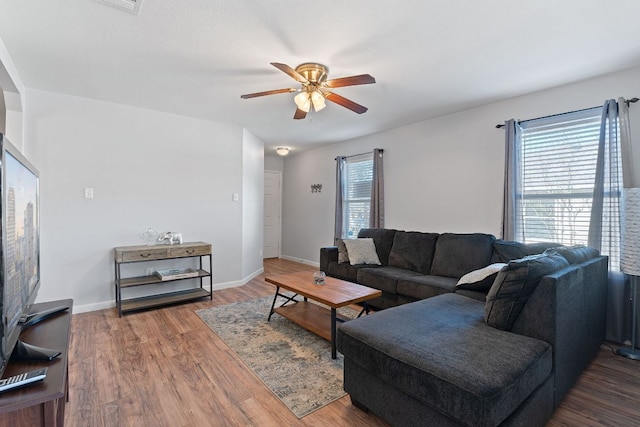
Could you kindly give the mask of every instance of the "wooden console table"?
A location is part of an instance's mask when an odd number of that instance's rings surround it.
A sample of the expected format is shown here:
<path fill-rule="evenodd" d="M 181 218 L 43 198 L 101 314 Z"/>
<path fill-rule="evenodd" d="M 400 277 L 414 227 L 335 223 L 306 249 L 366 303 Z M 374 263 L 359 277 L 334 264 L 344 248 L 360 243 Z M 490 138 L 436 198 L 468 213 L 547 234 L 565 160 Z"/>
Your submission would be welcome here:
<path fill-rule="evenodd" d="M 208 297 L 212 299 L 213 295 L 212 270 L 212 251 L 211 244 L 203 242 L 192 242 L 183 244 L 165 245 L 152 245 L 115 247 L 114 252 L 115 276 L 115 288 L 116 306 L 120 317 L 127 312 L 151 308 Z M 199 260 L 199 268 L 193 272 L 194 276 L 184 277 L 178 275 L 174 278 L 162 280 L 154 273 L 149 275 L 133 277 L 123 277 L 121 270 L 122 264 L 156 261 L 166 263 L 178 258 L 193 258 Z M 171 292 L 162 292 L 162 285 L 167 282 L 184 280 L 199 279 L 199 286 L 184 290 Z M 124 289 L 141 286 L 151 287 L 152 294 L 141 297 L 125 298 L 122 294 Z M 208 278 L 210 289 L 206 290 L 203 285 L 203 278 Z M 208 270 L 204 269 L 203 258 L 208 258 Z"/>
<path fill-rule="evenodd" d="M 63 352 L 60 356 L 52 361 L 10 361 L 3 375 L 7 377 L 43 367 L 48 367 L 46 378 L 42 381 L 0 393 L 0 426 L 5 427 L 33 426 L 60 427 L 64 425 L 65 404 L 68 400 L 68 353 L 70 333 L 71 312 L 73 300 L 64 300 L 35 304 L 32 309 L 32 313 L 59 306 L 68 306 L 69 310 L 55 315 L 27 329 L 21 334 L 20 339 L 27 343 L 38 346 L 57 350 Z"/>

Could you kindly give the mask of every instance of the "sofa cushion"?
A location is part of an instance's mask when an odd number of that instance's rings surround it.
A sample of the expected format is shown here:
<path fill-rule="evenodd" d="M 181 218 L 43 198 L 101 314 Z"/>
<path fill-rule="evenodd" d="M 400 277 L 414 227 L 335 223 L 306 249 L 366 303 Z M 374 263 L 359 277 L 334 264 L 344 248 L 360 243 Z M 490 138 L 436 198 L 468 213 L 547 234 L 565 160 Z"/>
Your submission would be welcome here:
<path fill-rule="evenodd" d="M 480 269 L 475 270 L 466 274 L 459 279 L 456 285 L 457 289 L 464 289 L 482 291 L 488 291 L 491 287 L 498 273 L 507 264 L 503 263 L 495 263 Z"/>
<path fill-rule="evenodd" d="M 399 231 L 395 235 L 393 245 L 390 251 L 388 265 L 391 266 L 419 272 L 425 274 L 430 274 L 431 266 L 435 245 L 438 235 L 437 233 L 407 232 Z"/>
<path fill-rule="evenodd" d="M 455 291 L 457 279 L 440 276 L 424 275 L 426 276 L 417 276 L 399 279 L 397 285 L 397 291 L 399 294 L 408 296 L 417 299 L 421 299 L 428 298 L 445 293 L 451 293 Z"/>
<path fill-rule="evenodd" d="M 559 246 L 557 243 L 546 242 L 525 244 L 520 242 L 497 239 L 494 243 L 494 249 L 491 259 L 491 263 L 503 262 L 506 263 L 512 260 L 520 259 L 527 256 L 543 253 L 546 249 Z"/>
<path fill-rule="evenodd" d="M 489 327 L 483 320 L 483 303 L 457 294 L 446 294 L 386 310 L 341 324 L 337 338 L 338 350 L 352 362 L 396 388 L 440 412 L 456 418 L 460 424 L 472 426 L 499 425 L 552 374 L 551 345 L 542 341 Z"/>
<path fill-rule="evenodd" d="M 593 258 L 597 257 L 599 255 L 599 251 L 596 249 L 582 245 L 577 245 L 575 246 L 561 246 L 547 249 L 544 253 L 547 254 L 558 254 L 562 256 L 572 265 L 581 263 Z"/>
<path fill-rule="evenodd" d="M 351 264 L 347 263 L 339 263 L 335 261 L 331 261 L 328 265 L 327 272 L 326 270 L 327 275 L 352 282 L 357 282 L 357 273 L 359 269 L 364 267 L 371 268 L 375 268 L 375 266 L 365 264 L 352 266 Z"/>
<path fill-rule="evenodd" d="M 347 249 L 350 265 L 367 264 L 379 265 L 381 264 L 378 257 L 373 239 L 371 238 L 360 238 L 356 239 L 348 239 L 343 241 Z"/>
<path fill-rule="evenodd" d="M 338 263 L 349 263 L 349 261 L 347 249 L 343 239 L 337 239 L 336 241 L 336 245 L 338 249 Z"/>
<path fill-rule="evenodd" d="M 397 294 L 397 286 L 398 280 L 409 277 L 419 276 L 422 274 L 408 270 L 402 269 L 394 267 L 382 266 L 377 268 L 362 268 L 358 270 L 357 277 L 357 282 L 362 285 L 377 289 L 393 294 Z"/>
<path fill-rule="evenodd" d="M 373 238 L 378 256 L 380 262 L 384 265 L 388 265 L 388 261 L 396 230 L 392 229 L 361 229 L 358 235 L 358 238 Z"/>
<path fill-rule="evenodd" d="M 557 254 L 550 255 L 534 255 L 518 260 L 512 261 L 499 272 L 487 296 L 484 312 L 484 317 L 487 324 L 498 329 L 509 331 L 517 318 L 529 297 L 543 277 L 561 269 L 570 266 L 565 258 Z"/>
<path fill-rule="evenodd" d="M 479 269 L 488 265 L 490 261 L 493 251 L 493 244 L 496 238 L 492 235 L 479 233 L 467 234 L 443 233 L 437 239 L 431 271 L 431 275 L 460 278 L 465 274 L 471 271 Z"/>

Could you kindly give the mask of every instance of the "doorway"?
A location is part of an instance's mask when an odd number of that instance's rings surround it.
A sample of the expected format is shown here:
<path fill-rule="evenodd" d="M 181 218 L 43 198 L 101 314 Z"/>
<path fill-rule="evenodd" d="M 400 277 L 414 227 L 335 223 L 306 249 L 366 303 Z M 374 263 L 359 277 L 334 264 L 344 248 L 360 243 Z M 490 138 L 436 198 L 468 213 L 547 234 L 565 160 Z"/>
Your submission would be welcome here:
<path fill-rule="evenodd" d="M 263 258 L 276 258 L 280 256 L 281 226 L 281 188 L 282 174 L 278 171 L 269 171 L 265 170 L 264 175 L 264 237 Z"/>

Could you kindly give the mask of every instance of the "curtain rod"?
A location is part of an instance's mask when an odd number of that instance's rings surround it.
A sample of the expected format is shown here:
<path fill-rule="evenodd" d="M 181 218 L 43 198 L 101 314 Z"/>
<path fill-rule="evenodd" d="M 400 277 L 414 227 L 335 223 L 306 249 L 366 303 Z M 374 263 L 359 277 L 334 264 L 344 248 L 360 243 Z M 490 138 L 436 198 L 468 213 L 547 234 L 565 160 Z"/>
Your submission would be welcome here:
<path fill-rule="evenodd" d="M 336 160 L 340 157 L 348 158 L 352 157 L 361 156 L 359 155 L 369 154 L 369 152 L 365 152 L 365 153 L 356 154 L 348 156 L 340 156 L 335 158 L 334 160 Z M 385 151 L 383 149 L 379 149 L 379 152 L 382 153 Z"/>
<path fill-rule="evenodd" d="M 535 120 L 545 118 L 553 117 L 565 114 L 569 114 L 567 113 L 558 113 L 560 114 L 555 114 L 526 120 Z M 636 97 L 632 98 L 624 101 L 629 107 L 630 103 L 635 103 L 639 101 L 640 99 Z M 598 108 L 596 107 L 592 107 L 588 108 L 572 111 L 568 113 L 573 113 L 577 112 L 584 111 L 594 108 Z M 499 124 L 495 126 L 498 129 L 505 127 L 505 125 L 503 124 Z"/>

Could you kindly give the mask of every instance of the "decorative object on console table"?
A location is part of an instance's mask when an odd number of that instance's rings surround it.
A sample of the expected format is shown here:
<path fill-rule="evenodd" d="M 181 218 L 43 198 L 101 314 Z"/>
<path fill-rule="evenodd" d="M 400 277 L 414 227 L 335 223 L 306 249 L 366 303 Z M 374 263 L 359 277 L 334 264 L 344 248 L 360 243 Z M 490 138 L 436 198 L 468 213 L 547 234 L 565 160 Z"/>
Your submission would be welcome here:
<path fill-rule="evenodd" d="M 170 244 L 178 243 L 181 244 L 183 243 L 183 237 L 181 233 L 171 232 L 164 232 L 166 233 L 161 233 L 159 237 L 158 236 L 158 241 L 163 242 Z"/>
<path fill-rule="evenodd" d="M 191 268 L 176 268 L 170 269 L 160 270 L 156 271 L 156 275 L 163 281 L 177 280 L 187 278 L 198 277 L 199 274 L 198 271 Z"/>
<path fill-rule="evenodd" d="M 640 188 L 625 188 L 623 191 L 623 207 L 621 245 L 621 259 L 620 263 L 622 272 L 630 276 L 632 307 L 632 325 L 631 348 L 619 348 L 616 354 L 635 360 L 640 360 L 640 352 L 636 347 L 636 339 L 637 311 L 638 307 L 637 300 L 637 282 L 640 275 Z"/>
<path fill-rule="evenodd" d="M 158 233 L 152 228 L 148 228 L 142 235 L 147 245 L 151 245 L 155 244 L 158 240 Z"/>

